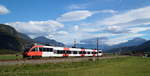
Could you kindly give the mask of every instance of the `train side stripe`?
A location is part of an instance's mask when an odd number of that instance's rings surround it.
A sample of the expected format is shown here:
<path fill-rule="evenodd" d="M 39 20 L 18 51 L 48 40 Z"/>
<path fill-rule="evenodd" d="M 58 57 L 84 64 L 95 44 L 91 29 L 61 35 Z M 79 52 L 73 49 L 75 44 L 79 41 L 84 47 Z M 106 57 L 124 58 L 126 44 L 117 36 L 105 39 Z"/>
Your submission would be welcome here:
<path fill-rule="evenodd" d="M 96 52 L 98 50 L 93 49 L 93 52 Z"/>
<path fill-rule="evenodd" d="M 81 51 L 85 51 L 85 49 L 81 49 Z"/>
<path fill-rule="evenodd" d="M 69 48 L 64 48 L 64 50 L 69 50 Z"/>

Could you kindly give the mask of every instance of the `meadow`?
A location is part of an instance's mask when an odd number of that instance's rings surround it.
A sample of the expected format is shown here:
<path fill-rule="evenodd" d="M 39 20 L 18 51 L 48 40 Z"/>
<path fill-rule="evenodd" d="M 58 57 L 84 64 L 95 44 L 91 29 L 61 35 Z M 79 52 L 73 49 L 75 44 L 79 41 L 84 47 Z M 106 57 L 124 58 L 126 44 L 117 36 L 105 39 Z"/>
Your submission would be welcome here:
<path fill-rule="evenodd" d="M 0 55 L 0 60 L 11 60 L 22 59 L 22 55 L 20 54 L 19 53 L 17 57 L 16 54 L 6 54 L 4 55 Z"/>
<path fill-rule="evenodd" d="M 74 62 L 70 62 L 54 63 L 36 64 L 26 64 L 14 65 L 4 66 L 0 66 L 0 76 L 150 76 L 150 58 L 136 57 L 126 57 L 122 58 L 118 58 L 106 59 L 102 59 L 94 61 L 90 61 Z"/>

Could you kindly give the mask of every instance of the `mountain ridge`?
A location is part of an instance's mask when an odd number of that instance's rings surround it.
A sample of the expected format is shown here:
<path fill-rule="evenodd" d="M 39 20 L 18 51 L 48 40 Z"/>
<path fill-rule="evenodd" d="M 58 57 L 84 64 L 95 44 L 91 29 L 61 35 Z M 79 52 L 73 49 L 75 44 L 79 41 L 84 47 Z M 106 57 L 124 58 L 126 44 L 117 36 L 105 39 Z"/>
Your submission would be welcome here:
<path fill-rule="evenodd" d="M 34 41 L 38 43 L 46 44 L 54 46 L 64 46 L 66 45 L 53 39 L 49 39 L 43 36 L 41 36 L 39 37 L 34 38 Z"/>
<path fill-rule="evenodd" d="M 136 46 L 124 47 L 118 48 L 114 48 L 107 51 L 107 52 L 114 53 L 126 54 L 130 55 L 139 54 L 143 54 L 144 56 L 144 53 L 149 52 L 150 52 L 150 40 L 149 40 L 144 43 L 140 45 Z"/>
<path fill-rule="evenodd" d="M 16 31 L 17 30 L 9 25 L 1 24 L 0 25 L 0 44 L 1 42 L 0 47 L 0 54 L 4 54 L 13 53 L 22 52 L 25 48 L 29 48 L 29 47 L 33 46 L 34 43 L 37 42 L 35 39 L 32 39 L 27 35 L 23 33 Z M 48 39 L 44 37 L 42 38 L 41 36 L 39 39 L 43 39 L 39 42 L 43 42 L 43 43 L 52 45 L 57 46 L 65 46 L 64 44 L 56 41 L 57 40 L 52 39 Z M 38 38 L 36 39 L 38 40 Z"/>
<path fill-rule="evenodd" d="M 114 48 L 119 48 L 119 47 L 130 47 L 130 46 L 136 46 L 139 45 L 147 41 L 146 39 L 143 39 L 143 38 L 133 38 L 134 39 L 128 40 L 127 42 L 121 43 L 120 44 L 112 45 L 112 46 L 105 44 L 104 42 L 102 42 L 102 40 L 100 40 L 100 38 L 99 38 L 99 48 L 105 51 L 106 51 Z M 97 40 L 97 38 L 85 39 L 85 40 L 81 40 L 82 43 L 84 43 L 84 44 L 77 44 L 78 47 L 83 47 L 83 48 L 92 48 L 92 49 L 97 47 L 96 40 Z M 102 38 L 103 39 L 103 41 L 107 40 L 107 38 Z M 102 44 L 101 44 L 102 43 Z"/>
<path fill-rule="evenodd" d="M 24 37 L 22 36 L 24 34 L 17 32 L 19 31 L 17 31 L 12 27 L 8 25 L 2 24 L 0 24 L 0 43 L 3 43 L 1 44 L 0 45 L 0 49 L 4 49 L 9 50 L 16 52 L 17 52 L 23 51 L 24 48 L 30 44 L 31 44 L 33 43 L 29 41 L 24 39 L 24 38 L 25 37 L 29 37 L 26 35 L 25 34 Z M 2 51 L 1 52 L 2 54 Z"/>

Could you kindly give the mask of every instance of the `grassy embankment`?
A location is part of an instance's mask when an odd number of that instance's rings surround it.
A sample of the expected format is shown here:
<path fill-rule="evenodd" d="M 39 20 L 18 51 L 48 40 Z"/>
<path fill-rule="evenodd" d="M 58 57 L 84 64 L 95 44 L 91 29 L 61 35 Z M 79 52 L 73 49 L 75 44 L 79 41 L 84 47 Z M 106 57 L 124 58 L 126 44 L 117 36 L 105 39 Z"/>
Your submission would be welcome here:
<path fill-rule="evenodd" d="M 150 60 L 149 58 L 133 57 L 124 57 L 126 58 L 121 58 L 103 59 L 95 61 L 90 61 L 74 62 L 70 62 L 56 63 L 38 64 L 34 65 L 32 64 L 28 64 L 5 66 L 0 66 L 0 76 L 150 76 Z"/>

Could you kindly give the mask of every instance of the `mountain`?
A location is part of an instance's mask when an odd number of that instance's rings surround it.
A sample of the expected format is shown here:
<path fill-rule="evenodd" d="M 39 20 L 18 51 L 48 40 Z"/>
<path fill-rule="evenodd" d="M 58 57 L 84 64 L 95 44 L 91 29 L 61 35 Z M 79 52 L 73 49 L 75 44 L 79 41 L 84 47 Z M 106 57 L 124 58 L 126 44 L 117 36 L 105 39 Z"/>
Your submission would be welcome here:
<path fill-rule="evenodd" d="M 134 49 L 134 51 L 143 52 L 150 52 L 150 40 L 146 42 L 136 47 L 138 48 Z"/>
<path fill-rule="evenodd" d="M 12 52 L 17 52 L 21 51 L 27 46 L 30 44 L 31 44 L 33 43 L 29 41 L 31 40 L 33 39 L 31 39 L 26 35 L 18 32 L 12 27 L 8 25 L 2 24 L 0 24 L 0 41 L 1 45 L 0 43 L 0 49 L 1 49 L 0 52 L 1 53 L 5 53 L 2 51 L 1 50 L 10 50 Z"/>
<path fill-rule="evenodd" d="M 135 38 L 131 40 L 128 40 L 127 42 L 115 45 L 111 46 L 114 48 L 125 47 L 136 46 L 142 44 L 147 41 L 147 40 L 140 38 Z"/>
<path fill-rule="evenodd" d="M 34 40 L 30 38 L 30 37 L 23 33 L 20 33 L 18 32 L 20 38 L 31 41 L 32 41 Z"/>
<path fill-rule="evenodd" d="M 99 39 L 99 48 L 103 49 L 104 52 L 110 53 L 114 53 L 127 54 L 132 54 L 139 53 L 143 52 L 141 53 L 146 52 L 150 52 L 150 41 L 148 41 L 142 38 L 135 38 L 131 40 L 129 40 L 126 42 L 115 45 L 110 46 L 106 44 L 105 43 L 105 39 L 107 42 L 107 38 L 103 38 Z M 77 44 L 77 47 L 90 48 L 96 48 L 97 44 L 96 46 L 96 42 L 97 38 L 89 38 L 91 39 L 86 39 L 81 41 L 82 44 Z M 101 42 L 102 41 L 104 42 Z"/>
<path fill-rule="evenodd" d="M 126 41 L 128 42 L 117 44 L 118 45 L 113 45 L 111 46 L 104 43 L 109 39 L 104 37 L 102 38 L 98 38 L 99 40 L 99 48 L 102 49 L 103 49 L 103 51 L 107 51 L 106 52 L 111 49 L 116 48 L 124 47 L 137 46 L 147 41 L 147 40 L 140 38 L 135 38 L 131 40 Z M 77 44 L 77 47 L 90 48 L 94 49 L 93 48 L 95 49 L 97 46 L 96 41 L 97 43 L 97 38 L 89 38 L 91 39 L 86 39 L 79 41 L 82 43 Z"/>
<path fill-rule="evenodd" d="M 41 36 L 34 39 L 34 41 L 38 43 L 46 44 L 54 46 L 66 46 L 62 43 L 58 42 L 57 41 L 53 39 L 49 39 L 43 36 Z"/>
<path fill-rule="evenodd" d="M 127 47 L 114 48 L 107 51 L 113 53 L 127 54 L 140 54 L 138 53 L 143 54 L 146 52 L 150 52 L 150 40 L 148 41 L 147 41 L 140 45 Z"/>

